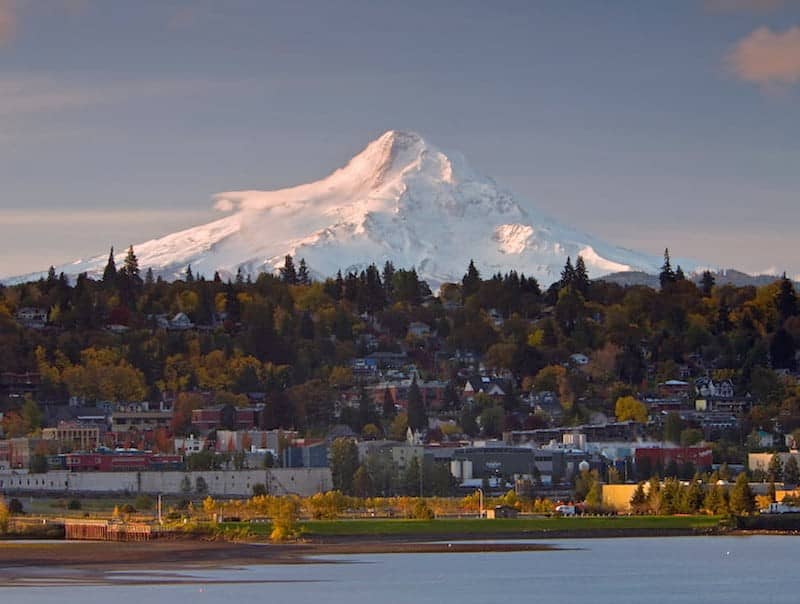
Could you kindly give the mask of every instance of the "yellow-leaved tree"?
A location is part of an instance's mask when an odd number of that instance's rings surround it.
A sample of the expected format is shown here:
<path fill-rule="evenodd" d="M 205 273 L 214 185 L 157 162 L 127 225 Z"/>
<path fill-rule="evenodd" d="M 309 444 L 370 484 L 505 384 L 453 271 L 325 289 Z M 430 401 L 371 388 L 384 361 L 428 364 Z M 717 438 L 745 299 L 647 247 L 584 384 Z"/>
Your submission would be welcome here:
<path fill-rule="evenodd" d="M 642 423 L 646 423 L 648 419 L 648 415 L 647 408 L 644 403 L 631 396 L 625 396 L 617 399 L 615 406 L 615 413 L 617 421 L 633 421 Z"/>

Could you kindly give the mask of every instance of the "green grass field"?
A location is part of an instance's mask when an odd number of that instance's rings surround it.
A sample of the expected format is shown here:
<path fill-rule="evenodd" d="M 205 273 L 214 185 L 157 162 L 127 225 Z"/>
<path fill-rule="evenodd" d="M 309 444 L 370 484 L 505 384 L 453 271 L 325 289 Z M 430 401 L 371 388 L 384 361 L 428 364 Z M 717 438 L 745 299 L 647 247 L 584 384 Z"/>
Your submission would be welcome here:
<path fill-rule="evenodd" d="M 304 534 L 309 537 L 390 536 L 440 535 L 445 536 L 470 535 L 483 535 L 487 536 L 509 534 L 581 531 L 634 530 L 697 530 L 717 527 L 721 517 L 709 516 L 632 516 L 626 517 L 529 518 L 507 519 L 448 519 L 426 520 L 375 519 L 353 520 L 319 520 L 300 522 Z M 271 530 L 270 523 L 248 525 L 250 534 L 257 536 L 268 536 Z M 220 526 L 224 531 L 241 529 L 243 523 L 225 523 Z"/>

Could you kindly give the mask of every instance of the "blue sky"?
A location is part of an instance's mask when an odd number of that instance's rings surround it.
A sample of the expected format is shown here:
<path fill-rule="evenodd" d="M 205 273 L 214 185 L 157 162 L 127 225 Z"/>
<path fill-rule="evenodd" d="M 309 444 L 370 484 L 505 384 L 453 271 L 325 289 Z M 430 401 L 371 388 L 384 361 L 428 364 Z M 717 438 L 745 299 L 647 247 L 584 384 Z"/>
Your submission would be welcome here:
<path fill-rule="evenodd" d="M 321 178 L 388 128 L 416 130 L 440 148 L 464 152 L 472 165 L 555 218 L 622 245 L 659 254 L 668 245 L 675 256 L 692 257 L 710 265 L 800 273 L 796 234 L 800 219 L 800 0 L 514 1 L 245 0 L 0 0 L 0 275 L 20 274 L 147 239 L 217 217 L 210 200 L 215 192 L 248 188 L 276 188 Z"/>

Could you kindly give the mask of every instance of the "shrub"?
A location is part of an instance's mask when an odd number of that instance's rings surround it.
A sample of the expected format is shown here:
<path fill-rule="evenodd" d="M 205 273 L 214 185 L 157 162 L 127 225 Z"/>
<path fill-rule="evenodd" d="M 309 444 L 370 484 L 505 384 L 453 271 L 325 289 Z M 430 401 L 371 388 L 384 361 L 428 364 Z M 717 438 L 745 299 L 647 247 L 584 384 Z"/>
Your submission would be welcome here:
<path fill-rule="evenodd" d="M 153 498 L 145 494 L 142 494 L 137 497 L 134 503 L 135 508 L 139 510 L 150 510 L 154 507 L 154 502 Z"/>
<path fill-rule="evenodd" d="M 77 499 L 71 499 L 67 504 L 67 506 L 66 506 L 68 510 L 80 510 L 82 507 L 81 501 Z"/>
<path fill-rule="evenodd" d="M 22 503 L 18 498 L 14 498 L 10 500 L 8 507 L 10 514 L 24 514 L 24 508 Z"/>
<path fill-rule="evenodd" d="M 434 517 L 434 512 L 427 504 L 423 499 L 419 499 L 414 506 L 413 511 L 413 518 L 421 520 L 432 520 Z"/>

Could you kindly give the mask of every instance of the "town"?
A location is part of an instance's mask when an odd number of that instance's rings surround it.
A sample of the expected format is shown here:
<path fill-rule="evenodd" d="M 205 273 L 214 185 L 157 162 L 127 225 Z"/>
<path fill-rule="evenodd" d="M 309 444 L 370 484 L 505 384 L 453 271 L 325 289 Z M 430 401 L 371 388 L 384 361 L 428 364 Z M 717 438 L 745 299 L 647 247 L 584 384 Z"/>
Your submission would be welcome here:
<path fill-rule="evenodd" d="M 719 284 L 708 270 L 693 281 L 665 255 L 658 289 L 589 279 L 582 258 L 567 259 L 561 280 L 543 292 L 535 280 L 513 272 L 483 278 L 471 262 L 460 283 L 442 283 L 436 295 L 412 270 L 373 265 L 322 281 L 312 279 L 310 267 L 288 255 L 279 275 L 195 276 L 188 266 L 182 280 L 170 283 L 141 272 L 132 247 L 118 270 L 113 249 L 101 280 L 81 275 L 74 284 L 52 271 L 45 280 L 0 288 L 0 388 L 3 438 L 0 442 L 0 492 L 8 497 L 155 496 L 244 499 L 258 494 L 311 496 L 333 490 L 353 497 L 502 497 L 512 491 L 516 502 L 548 502 L 544 509 L 566 513 L 750 513 L 773 502 L 793 503 L 799 478 L 797 442 L 800 436 L 800 394 L 797 369 L 800 316 L 794 284 L 785 277 L 762 287 Z M 744 501 L 732 491 L 739 484 L 748 490 Z M 699 484 L 699 495 L 676 495 Z M 662 493 L 657 504 L 645 491 Z"/>

